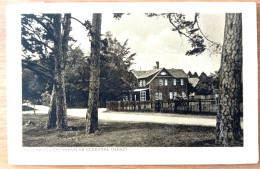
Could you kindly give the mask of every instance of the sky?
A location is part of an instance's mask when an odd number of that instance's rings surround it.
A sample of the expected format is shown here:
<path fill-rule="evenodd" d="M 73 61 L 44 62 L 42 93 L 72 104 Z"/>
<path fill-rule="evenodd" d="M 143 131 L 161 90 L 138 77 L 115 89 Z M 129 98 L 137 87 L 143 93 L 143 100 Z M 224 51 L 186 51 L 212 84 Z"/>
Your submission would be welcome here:
<path fill-rule="evenodd" d="M 101 28 L 102 34 L 108 31 L 122 43 L 128 39 L 128 45 L 130 48 L 132 53 L 137 53 L 134 59 L 134 63 L 131 67 L 131 69 L 140 70 L 151 70 L 158 60 L 160 64 L 160 68 L 164 67 L 165 68 L 183 69 L 187 74 L 189 70 L 193 73 L 196 71 L 199 75 L 202 71 L 209 75 L 211 73 L 218 70 L 220 66 L 220 54 L 216 55 L 213 55 L 208 51 L 203 52 L 203 54 L 196 56 L 186 56 L 185 54 L 187 50 L 191 49 L 186 37 L 180 36 L 177 31 L 172 31 L 172 26 L 166 18 L 158 17 L 148 17 L 141 13 L 133 13 L 129 15 L 125 15 L 119 20 L 114 19 L 111 13 L 102 13 L 102 23 Z M 198 21 L 201 29 L 208 39 L 221 44 L 223 43 L 225 14 L 200 14 Z M 72 19 L 72 30 L 71 35 L 78 41 L 73 45 L 82 47 L 81 48 L 87 55 L 90 51 L 90 42 L 85 38 L 88 38 L 84 27 Z M 82 21 L 88 20 L 92 19 L 92 14 L 88 14 L 82 15 L 82 11 L 81 13 L 72 13 L 72 16 Z M 194 14 L 187 14 L 187 19 L 194 17 Z"/>

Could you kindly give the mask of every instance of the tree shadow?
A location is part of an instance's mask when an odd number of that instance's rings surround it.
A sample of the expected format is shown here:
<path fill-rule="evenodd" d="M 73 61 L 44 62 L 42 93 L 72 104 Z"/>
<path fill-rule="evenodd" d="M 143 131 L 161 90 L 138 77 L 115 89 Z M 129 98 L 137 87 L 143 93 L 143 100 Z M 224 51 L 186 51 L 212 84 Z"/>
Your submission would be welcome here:
<path fill-rule="evenodd" d="M 22 105 L 22 111 L 30 111 L 35 109 L 31 107 L 26 105 Z"/>
<path fill-rule="evenodd" d="M 189 145 L 191 147 L 216 147 L 215 140 L 216 139 L 207 139 L 209 140 L 198 141 L 194 142 Z"/>

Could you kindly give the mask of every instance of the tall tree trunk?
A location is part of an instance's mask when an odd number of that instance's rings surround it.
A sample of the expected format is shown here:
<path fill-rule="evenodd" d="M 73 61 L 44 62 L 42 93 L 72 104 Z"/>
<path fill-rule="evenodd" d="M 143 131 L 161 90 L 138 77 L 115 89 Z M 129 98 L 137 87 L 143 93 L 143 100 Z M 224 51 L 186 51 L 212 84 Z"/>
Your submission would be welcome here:
<path fill-rule="evenodd" d="M 56 123 L 57 119 L 56 114 L 56 93 L 55 84 L 53 84 L 52 94 L 51 97 L 49 109 L 48 114 L 48 116 L 47 129 L 51 129 L 56 127 Z"/>
<path fill-rule="evenodd" d="M 220 75 L 219 90 L 220 94 L 219 103 L 219 108 L 217 116 L 216 139 L 216 144 L 223 146 L 234 146 L 242 140 L 243 135 L 240 124 L 240 104 L 242 101 L 242 83 L 241 79 L 242 69 L 242 14 L 228 13 L 226 16 L 224 38 L 224 42 L 222 51 L 221 62 Z"/>
<path fill-rule="evenodd" d="M 98 104 L 99 96 L 100 76 L 100 45 L 101 27 L 101 23 L 102 15 L 99 13 L 95 13 L 97 14 L 93 14 L 92 25 L 91 34 L 92 32 L 91 41 L 91 48 L 90 69 L 90 80 L 89 91 L 88 110 L 86 116 L 86 133 L 91 134 L 89 133 L 94 133 L 98 128 Z"/>
<path fill-rule="evenodd" d="M 66 102 L 65 83 L 65 59 L 63 55 L 62 43 L 61 24 L 61 14 L 55 14 L 54 21 L 54 36 L 55 34 L 54 49 L 55 53 L 54 60 L 54 73 L 56 88 L 56 110 L 57 120 L 56 122 L 57 128 L 62 129 L 66 129 L 67 127 L 67 111 Z"/>
<path fill-rule="evenodd" d="M 66 14 L 65 13 L 63 22 L 62 24 L 61 14 L 54 14 L 53 27 L 54 25 L 54 56 L 53 60 L 54 64 L 54 81 L 52 93 L 50 106 L 48 114 L 49 118 L 47 124 L 47 129 L 54 128 L 56 127 L 62 129 L 66 129 L 67 127 L 67 107 L 66 102 L 65 79 L 65 69 L 66 61 L 68 50 L 68 45 L 71 22 L 71 14 Z"/>

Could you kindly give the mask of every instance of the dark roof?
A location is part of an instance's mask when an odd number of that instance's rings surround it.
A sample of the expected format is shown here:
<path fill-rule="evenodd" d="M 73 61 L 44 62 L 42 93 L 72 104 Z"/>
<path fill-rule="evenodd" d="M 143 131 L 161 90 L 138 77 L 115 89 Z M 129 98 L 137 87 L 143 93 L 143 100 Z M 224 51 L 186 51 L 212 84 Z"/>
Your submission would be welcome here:
<path fill-rule="evenodd" d="M 142 75 L 147 72 L 145 71 L 141 71 L 131 70 L 131 71 L 135 76 L 137 79 Z"/>
<path fill-rule="evenodd" d="M 146 78 L 156 74 L 157 73 L 164 69 L 164 68 L 159 68 L 161 69 L 157 69 L 145 71 L 138 71 L 132 70 L 132 72 L 136 77 L 138 79 Z M 188 78 L 188 75 L 181 69 L 165 69 L 168 72 L 174 77 L 177 78 Z"/>
<path fill-rule="evenodd" d="M 173 77 L 178 78 L 188 78 L 188 75 L 181 69 L 166 69 Z"/>

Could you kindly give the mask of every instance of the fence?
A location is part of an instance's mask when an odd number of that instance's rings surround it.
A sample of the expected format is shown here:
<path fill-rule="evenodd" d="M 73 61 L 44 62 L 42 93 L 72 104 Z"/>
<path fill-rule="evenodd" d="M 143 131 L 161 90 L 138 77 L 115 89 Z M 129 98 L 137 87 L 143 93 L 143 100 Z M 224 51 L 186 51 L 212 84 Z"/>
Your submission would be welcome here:
<path fill-rule="evenodd" d="M 148 101 L 109 101 L 106 103 L 107 107 L 107 109 L 115 111 L 136 111 L 140 112 L 147 111 L 166 112 L 179 113 L 193 113 L 204 114 L 202 113 L 216 114 L 217 110 L 216 109 L 216 101 L 214 100 L 204 100 L 198 99 L 200 100 L 186 100 L 166 102 L 167 101 L 154 101 L 156 102 Z"/>

